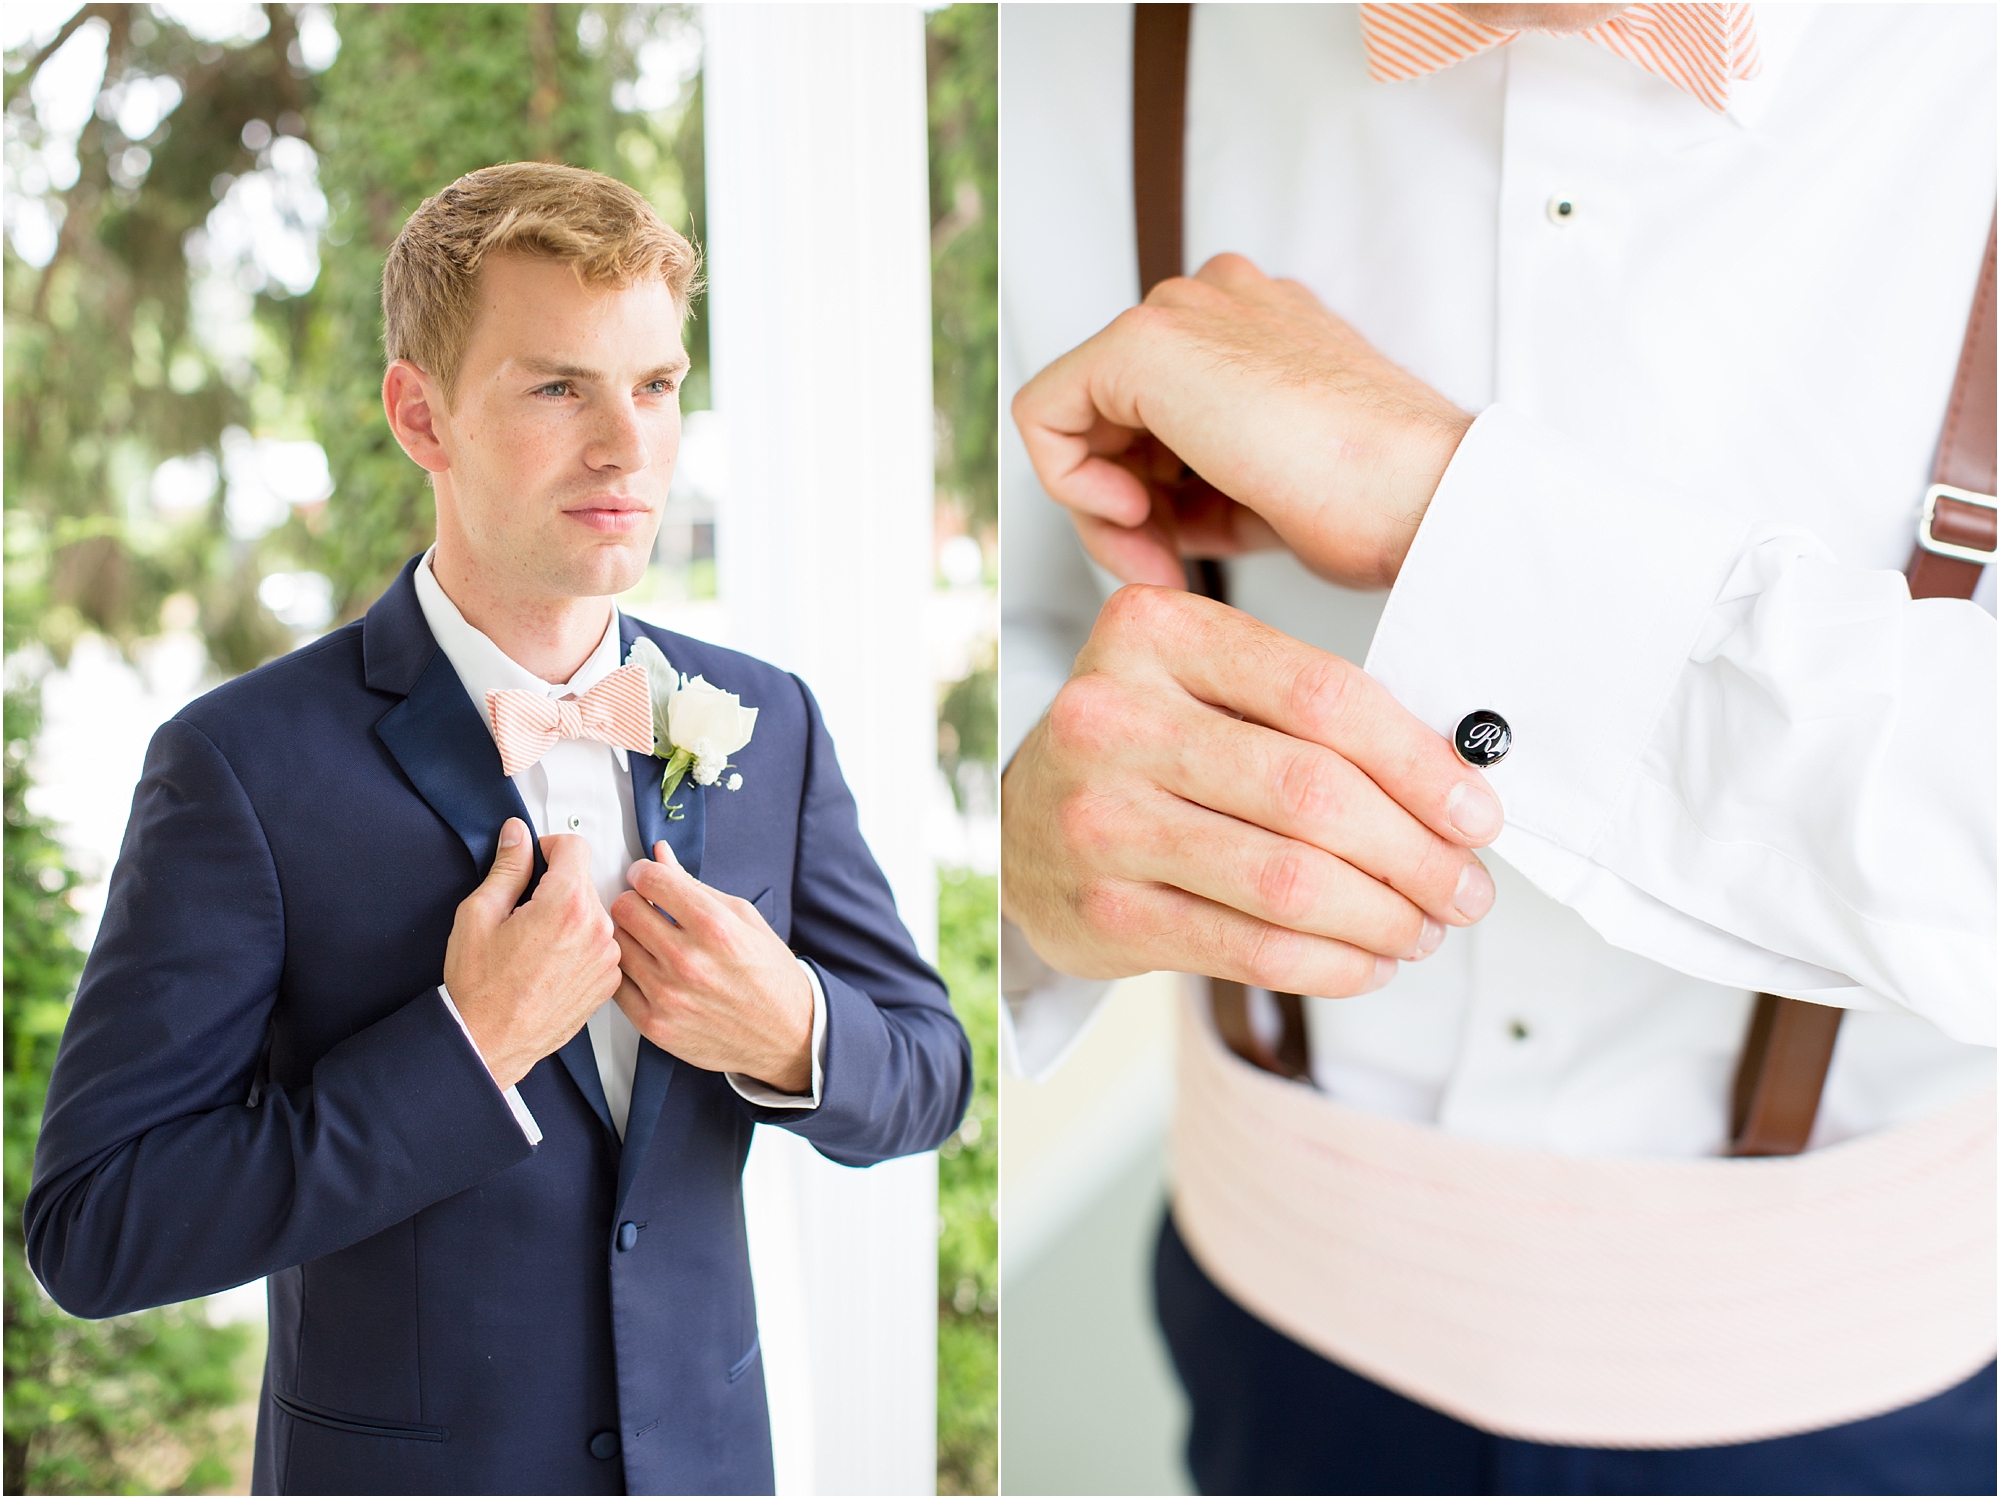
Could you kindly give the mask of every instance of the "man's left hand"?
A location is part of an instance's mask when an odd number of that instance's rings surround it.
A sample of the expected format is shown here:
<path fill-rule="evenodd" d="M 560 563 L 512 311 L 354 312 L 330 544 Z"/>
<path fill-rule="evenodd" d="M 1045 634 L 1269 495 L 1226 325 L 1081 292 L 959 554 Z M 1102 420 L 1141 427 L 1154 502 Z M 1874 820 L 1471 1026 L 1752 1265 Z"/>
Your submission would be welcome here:
<path fill-rule="evenodd" d="M 610 908 L 621 953 L 622 979 L 615 999 L 643 1036 L 675 1056 L 706 1070 L 745 1074 L 785 1094 L 806 1094 L 811 1086 L 812 985 L 792 953 L 749 902 L 705 886 L 684 871 L 665 842 L 655 844 L 655 859 L 632 864 L 628 877 L 633 888 L 619 896 Z"/>
<path fill-rule="evenodd" d="M 1316 573 L 1353 587 L 1391 586 L 1439 481 L 1472 417 L 1389 361 L 1296 281 L 1270 279 L 1243 257 L 1222 254 L 1195 275 L 1164 280 L 1137 306 L 1038 374 L 1016 396 L 1012 410 L 1039 478 L 1050 496 L 1069 508 L 1088 552 L 1122 581 L 1183 587 L 1181 555 L 1223 556 L 1280 540 Z"/>

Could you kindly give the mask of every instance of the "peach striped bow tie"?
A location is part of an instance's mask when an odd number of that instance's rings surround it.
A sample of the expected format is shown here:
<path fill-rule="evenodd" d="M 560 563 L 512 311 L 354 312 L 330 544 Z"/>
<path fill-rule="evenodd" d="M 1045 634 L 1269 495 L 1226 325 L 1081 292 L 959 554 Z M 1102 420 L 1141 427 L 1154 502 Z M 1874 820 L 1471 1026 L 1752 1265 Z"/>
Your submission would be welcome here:
<path fill-rule="evenodd" d="M 646 754 L 655 746 L 647 677 L 643 667 L 631 663 L 613 670 L 583 695 L 556 699 L 524 689 L 491 690 L 485 695 L 489 720 L 501 757 L 503 773 L 510 777 L 536 763 L 558 739 L 588 739 Z"/>
<path fill-rule="evenodd" d="M 1754 77 L 1760 64 L 1751 5 L 1740 3 L 1634 4 L 1601 25 L 1576 33 L 1660 76 L 1718 112 L 1728 108 L 1734 81 Z M 1398 81 L 1423 77 L 1512 41 L 1519 33 L 1473 21 L 1446 4 L 1362 4 L 1362 26 L 1371 80 Z"/>

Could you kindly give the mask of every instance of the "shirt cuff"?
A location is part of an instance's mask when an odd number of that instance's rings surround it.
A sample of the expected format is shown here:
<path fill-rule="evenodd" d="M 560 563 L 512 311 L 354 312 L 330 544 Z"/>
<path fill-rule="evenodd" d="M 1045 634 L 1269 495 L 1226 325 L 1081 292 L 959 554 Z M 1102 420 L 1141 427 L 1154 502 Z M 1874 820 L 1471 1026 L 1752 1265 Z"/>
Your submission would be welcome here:
<path fill-rule="evenodd" d="M 727 1071 L 724 1076 L 734 1091 L 747 1101 L 764 1107 L 809 1110 L 819 1107 L 822 1094 L 824 1049 L 827 1024 L 827 1003 L 821 982 L 812 967 L 802 959 L 795 959 L 809 980 L 813 998 L 813 1016 L 810 1041 L 810 1095 L 785 1094 L 745 1074 Z"/>
<path fill-rule="evenodd" d="M 519 1093 L 517 1086 L 508 1086 L 502 1092 L 510 1110 L 531 1146 L 538 1145 L 543 1136 L 535 1119 Z M 436 990 L 451 1015 L 477 1053 L 477 1047 L 458 1009 L 444 985 L 440 984 Z"/>
<path fill-rule="evenodd" d="M 1001 1039 L 1004 1062 L 1013 1073 L 1039 1083 L 1055 1072 L 1082 1039 L 1112 986 L 1112 981 L 1076 978 L 1053 969 L 1037 954 L 1016 925 L 1002 917 L 1001 930 L 1001 967 L 1004 1004 L 1001 1017 Z"/>
<path fill-rule="evenodd" d="M 1745 518 L 1633 477 L 1627 468 L 1504 406 L 1493 406 L 1475 420 L 1443 476 L 1383 612 L 1365 668 L 1417 717 L 1448 739 L 1465 715 L 1484 708 L 1504 717 L 1513 732 L 1509 755 L 1483 772 L 1506 809 L 1507 827 L 1492 847 L 1512 862 L 1519 832 L 1586 854 L 1628 789 L 1647 741 L 1751 529 Z"/>

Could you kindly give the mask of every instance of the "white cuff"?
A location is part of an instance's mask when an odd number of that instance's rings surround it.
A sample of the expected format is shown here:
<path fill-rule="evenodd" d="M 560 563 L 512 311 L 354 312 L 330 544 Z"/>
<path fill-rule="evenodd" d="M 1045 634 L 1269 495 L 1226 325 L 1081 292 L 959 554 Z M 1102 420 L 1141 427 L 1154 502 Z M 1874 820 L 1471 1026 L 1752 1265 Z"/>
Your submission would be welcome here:
<path fill-rule="evenodd" d="M 1000 1021 L 1003 1058 L 1012 1071 L 1033 1081 L 1043 1081 L 1059 1067 L 1083 1037 L 1113 984 L 1109 981 L 1077 978 L 1054 970 L 1035 952 L 1017 926 L 1003 918 L 1001 925 L 1001 967 L 1004 1004 Z"/>
<path fill-rule="evenodd" d="M 510 1085 L 502 1091 L 509 1108 L 531 1146 L 538 1145 L 543 1137 L 536 1121 L 518 1091 L 518 1087 Z M 442 982 L 436 990 L 451 1016 L 458 1025 L 477 1054 L 477 1047 L 458 1009 Z"/>
<path fill-rule="evenodd" d="M 810 1040 L 810 1095 L 785 1094 L 745 1074 L 727 1071 L 724 1076 L 732 1088 L 747 1101 L 766 1107 L 808 1110 L 817 1108 L 821 1102 L 825 1035 L 827 1026 L 827 1005 L 822 985 L 814 969 L 802 959 L 795 959 L 809 980 L 813 998 L 813 1016 Z"/>
<path fill-rule="evenodd" d="M 1382 614 L 1364 669 L 1425 724 L 1449 738 L 1464 715 L 1483 708 L 1500 714 L 1513 730 L 1511 752 L 1484 773 L 1505 807 L 1508 827 L 1493 846 L 1509 862 L 1517 828 L 1579 854 L 1587 852 L 1629 788 L 1654 723 L 1686 664 L 1750 528 L 1745 519 L 1635 478 L 1628 470 L 1502 405 L 1475 420 L 1442 479 Z"/>

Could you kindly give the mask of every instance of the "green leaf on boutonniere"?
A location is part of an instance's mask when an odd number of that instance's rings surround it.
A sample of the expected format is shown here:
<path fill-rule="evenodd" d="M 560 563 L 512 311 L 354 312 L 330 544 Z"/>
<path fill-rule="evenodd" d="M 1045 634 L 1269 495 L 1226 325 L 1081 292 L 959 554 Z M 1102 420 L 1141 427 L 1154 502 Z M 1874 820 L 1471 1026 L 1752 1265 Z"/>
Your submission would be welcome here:
<path fill-rule="evenodd" d="M 681 806 L 670 800 L 696 758 L 690 750 L 674 748 L 666 764 L 662 784 L 661 798 L 663 808 L 670 821 L 684 820 L 685 813 Z"/>

